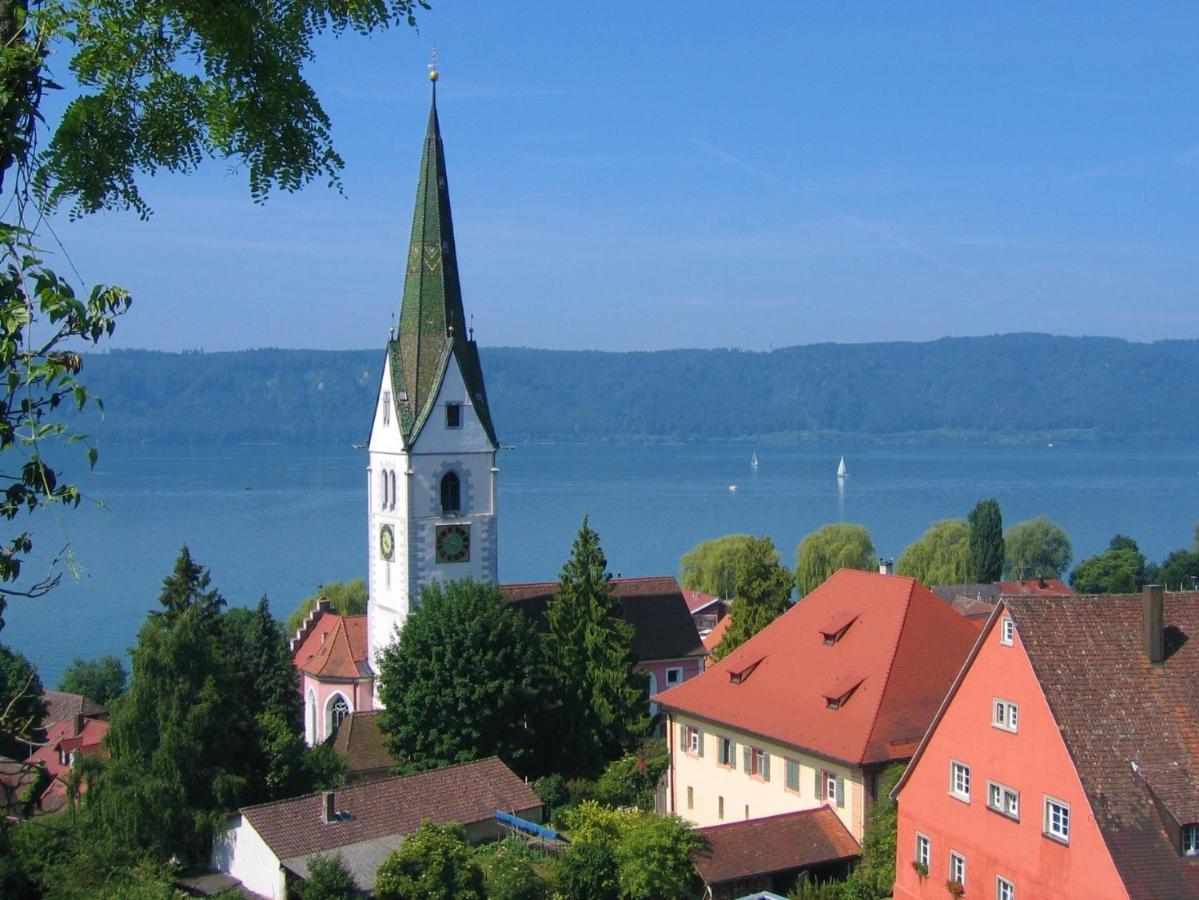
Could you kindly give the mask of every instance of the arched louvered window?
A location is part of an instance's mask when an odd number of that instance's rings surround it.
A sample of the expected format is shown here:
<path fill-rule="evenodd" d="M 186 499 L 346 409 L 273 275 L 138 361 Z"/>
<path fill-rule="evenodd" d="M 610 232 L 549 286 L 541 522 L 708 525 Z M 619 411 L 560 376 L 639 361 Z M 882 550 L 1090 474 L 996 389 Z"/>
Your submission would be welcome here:
<path fill-rule="evenodd" d="M 461 511 L 461 499 L 460 481 L 457 474 L 451 471 L 443 476 L 440 489 L 442 510 L 443 514 L 457 513 Z"/>
<path fill-rule="evenodd" d="M 380 472 L 380 497 L 381 509 L 388 509 L 389 485 L 388 474 L 385 469 Z"/>
<path fill-rule="evenodd" d="M 389 473 L 390 483 L 390 499 L 389 508 L 394 510 L 396 502 L 396 482 L 394 469 Z"/>
<path fill-rule="evenodd" d="M 339 694 L 334 699 L 329 708 L 329 735 L 335 733 L 342 721 L 350 715 L 350 708 L 345 698 Z"/>

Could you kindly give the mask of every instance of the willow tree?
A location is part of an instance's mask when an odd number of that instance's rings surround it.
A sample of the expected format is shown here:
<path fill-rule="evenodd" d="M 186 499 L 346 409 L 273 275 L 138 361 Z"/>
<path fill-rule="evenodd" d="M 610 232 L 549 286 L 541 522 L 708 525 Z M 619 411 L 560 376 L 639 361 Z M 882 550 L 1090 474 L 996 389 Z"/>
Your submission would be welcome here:
<path fill-rule="evenodd" d="M 876 554 L 869 532 L 864 526 L 844 523 L 827 525 L 805 537 L 797 550 L 796 584 L 801 594 L 807 594 L 842 567 L 870 571 L 876 566 Z"/>
<path fill-rule="evenodd" d="M 915 578 L 926 584 L 962 584 L 970 581 L 972 577 L 970 528 L 966 521 L 961 519 L 950 519 L 935 522 L 929 527 L 921 538 L 909 546 L 901 555 L 896 566 L 897 573 Z"/>
<path fill-rule="evenodd" d="M 1005 569 L 1010 575 L 1019 579 L 1034 578 L 1060 578 L 1066 571 L 1074 555 L 1067 533 L 1056 523 L 1043 515 L 1014 525 L 1004 536 L 1006 550 Z"/>

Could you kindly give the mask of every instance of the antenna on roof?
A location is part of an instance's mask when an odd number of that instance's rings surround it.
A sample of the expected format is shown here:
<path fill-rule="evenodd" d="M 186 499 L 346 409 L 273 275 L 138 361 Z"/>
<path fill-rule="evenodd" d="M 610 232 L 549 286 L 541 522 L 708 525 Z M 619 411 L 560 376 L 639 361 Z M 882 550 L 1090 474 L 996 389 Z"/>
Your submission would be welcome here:
<path fill-rule="evenodd" d="M 473 342 L 474 339 L 474 330 L 473 321 L 474 317 L 473 312 L 470 316 L 470 321 L 468 329 L 468 339 Z"/>

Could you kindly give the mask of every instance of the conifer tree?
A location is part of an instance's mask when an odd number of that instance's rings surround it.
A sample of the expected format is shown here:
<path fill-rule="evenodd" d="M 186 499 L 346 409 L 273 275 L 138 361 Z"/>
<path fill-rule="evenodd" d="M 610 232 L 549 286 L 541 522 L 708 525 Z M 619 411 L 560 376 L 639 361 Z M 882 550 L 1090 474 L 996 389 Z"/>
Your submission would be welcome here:
<path fill-rule="evenodd" d="M 771 539 L 766 536 L 759 538 L 751 538 L 734 566 L 734 597 L 729 611 L 730 625 L 713 654 L 716 660 L 721 659 L 752 637 L 787 610 L 794 581 L 793 574 L 781 565 L 780 557 Z"/>
<path fill-rule="evenodd" d="M 970 566 L 974 580 L 981 583 L 991 583 L 999 580 L 1002 574 L 1005 557 L 1005 548 L 1001 510 L 997 498 L 979 500 L 967 518 L 970 528 L 969 546 L 970 550 Z"/>
<path fill-rule="evenodd" d="M 633 627 L 624 620 L 619 599 L 615 595 L 598 536 L 586 515 L 561 573 L 558 590 L 547 611 L 546 668 L 557 697 L 555 740 L 561 751 L 562 768 L 572 773 L 591 774 L 599 770 L 607 759 L 614 758 L 648 731 L 648 685 L 645 675 L 631 671 L 636 661 L 630 649 Z"/>

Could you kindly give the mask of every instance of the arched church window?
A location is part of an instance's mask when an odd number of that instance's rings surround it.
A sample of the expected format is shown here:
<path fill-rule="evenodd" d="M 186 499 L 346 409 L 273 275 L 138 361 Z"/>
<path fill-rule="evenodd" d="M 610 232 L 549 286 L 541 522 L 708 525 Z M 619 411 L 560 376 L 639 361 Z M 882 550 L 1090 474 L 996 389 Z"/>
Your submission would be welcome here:
<path fill-rule="evenodd" d="M 396 482 L 394 469 L 389 473 L 390 483 L 390 509 L 394 509 L 396 501 Z"/>
<path fill-rule="evenodd" d="M 330 734 L 335 733 L 342 721 L 350 715 L 350 709 L 348 704 L 344 697 L 339 694 L 330 706 Z"/>
<path fill-rule="evenodd" d="M 380 472 L 381 492 L 380 500 L 382 509 L 387 509 L 388 505 L 388 473 L 384 470 Z"/>
<path fill-rule="evenodd" d="M 442 477 L 440 490 L 442 511 L 444 514 L 457 513 L 461 511 L 460 494 L 460 481 L 458 475 L 452 471 L 447 473 Z"/>

